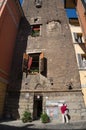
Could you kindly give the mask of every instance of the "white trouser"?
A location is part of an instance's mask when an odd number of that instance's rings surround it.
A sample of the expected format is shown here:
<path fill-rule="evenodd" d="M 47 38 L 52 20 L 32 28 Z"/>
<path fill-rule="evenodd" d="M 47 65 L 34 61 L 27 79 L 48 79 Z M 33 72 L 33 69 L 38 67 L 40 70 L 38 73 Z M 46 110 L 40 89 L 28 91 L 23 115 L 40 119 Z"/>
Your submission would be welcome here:
<path fill-rule="evenodd" d="M 62 114 L 62 119 L 63 123 L 65 123 L 65 119 L 66 119 L 66 123 L 68 123 L 68 118 L 67 114 L 63 113 L 65 114 Z"/>

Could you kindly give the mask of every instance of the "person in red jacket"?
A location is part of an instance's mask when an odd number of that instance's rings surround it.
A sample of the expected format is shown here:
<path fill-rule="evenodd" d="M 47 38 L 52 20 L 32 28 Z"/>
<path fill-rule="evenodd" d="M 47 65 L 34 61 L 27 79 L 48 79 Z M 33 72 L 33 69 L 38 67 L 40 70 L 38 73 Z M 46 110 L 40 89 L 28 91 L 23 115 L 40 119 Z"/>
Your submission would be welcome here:
<path fill-rule="evenodd" d="M 62 120 L 64 124 L 65 122 L 68 123 L 69 119 L 68 121 L 67 110 L 67 105 L 65 104 L 63 104 L 60 109 L 62 114 Z"/>

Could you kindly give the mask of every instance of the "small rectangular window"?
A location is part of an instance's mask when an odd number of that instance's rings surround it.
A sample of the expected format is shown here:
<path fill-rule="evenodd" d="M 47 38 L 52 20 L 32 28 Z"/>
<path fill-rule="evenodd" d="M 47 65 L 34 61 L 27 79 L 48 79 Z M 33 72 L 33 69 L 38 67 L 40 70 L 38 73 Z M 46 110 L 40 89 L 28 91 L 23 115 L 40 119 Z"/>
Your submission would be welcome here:
<path fill-rule="evenodd" d="M 39 74 L 39 54 L 37 53 L 38 54 L 34 53 L 36 54 L 32 53 L 34 54 L 30 54 L 28 55 L 32 58 L 32 62 L 29 70 L 29 73 L 33 73 L 38 72 Z"/>
<path fill-rule="evenodd" d="M 37 8 L 40 8 L 42 5 L 42 0 L 35 0 L 35 4 Z"/>
<path fill-rule="evenodd" d="M 31 28 L 31 36 L 34 37 L 40 36 L 40 25 L 32 25 Z"/>
<path fill-rule="evenodd" d="M 86 69 L 86 54 L 78 54 L 78 65 L 80 69 Z"/>
<path fill-rule="evenodd" d="M 79 43 L 83 43 L 82 37 L 82 33 L 74 33 L 74 36 L 75 42 Z"/>
<path fill-rule="evenodd" d="M 44 54 L 42 53 L 37 53 L 25 54 L 24 52 L 23 59 L 23 72 L 25 72 L 29 74 L 33 74 L 40 73 L 44 71 Z"/>

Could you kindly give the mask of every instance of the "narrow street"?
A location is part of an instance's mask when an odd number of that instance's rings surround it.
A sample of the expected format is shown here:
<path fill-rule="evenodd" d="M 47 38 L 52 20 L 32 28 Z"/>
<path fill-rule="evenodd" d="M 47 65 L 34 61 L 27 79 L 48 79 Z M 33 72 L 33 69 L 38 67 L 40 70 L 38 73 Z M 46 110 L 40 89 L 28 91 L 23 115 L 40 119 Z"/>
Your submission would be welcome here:
<path fill-rule="evenodd" d="M 12 121 L 4 122 L 0 123 L 0 130 L 75 130 L 73 129 L 80 130 L 86 130 L 86 121 L 82 122 L 83 121 L 77 122 L 72 122 L 67 124 L 57 123 L 56 122 L 56 121 L 52 123 L 46 123 L 44 124 L 39 121 L 35 121 L 28 123 L 21 123 L 23 122 L 16 120 L 18 121 Z"/>

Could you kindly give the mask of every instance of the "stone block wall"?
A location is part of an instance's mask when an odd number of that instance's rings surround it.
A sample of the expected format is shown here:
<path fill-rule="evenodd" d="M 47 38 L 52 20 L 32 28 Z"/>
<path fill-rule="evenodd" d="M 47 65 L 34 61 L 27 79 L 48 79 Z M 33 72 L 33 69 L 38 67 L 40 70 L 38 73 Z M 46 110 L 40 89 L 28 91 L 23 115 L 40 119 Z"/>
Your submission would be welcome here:
<path fill-rule="evenodd" d="M 44 92 L 40 93 L 43 95 L 43 111 L 46 111 L 46 101 L 49 101 L 58 102 L 56 103 L 60 102 L 65 101 L 65 102 L 67 105 L 69 109 L 69 113 L 71 118 L 71 122 L 80 120 L 85 120 L 86 118 L 86 111 L 85 107 L 83 103 L 83 98 L 81 97 L 82 93 L 81 91 L 79 92 L 64 92 L 66 93 L 62 92 L 48 92 L 42 93 Z M 33 106 L 34 98 L 34 93 L 30 93 L 29 91 L 29 99 L 25 99 L 25 93 L 22 92 L 20 97 L 19 108 L 20 109 L 18 109 L 21 116 L 22 118 L 22 114 L 25 110 L 25 109 L 30 111 L 32 114 L 33 117 L 33 108 L 34 110 Z M 58 115 L 57 122 L 60 122 L 62 119 L 60 110 L 60 106 L 58 106 Z M 48 97 L 46 100 L 46 96 Z M 23 94 L 24 98 L 22 96 Z"/>

